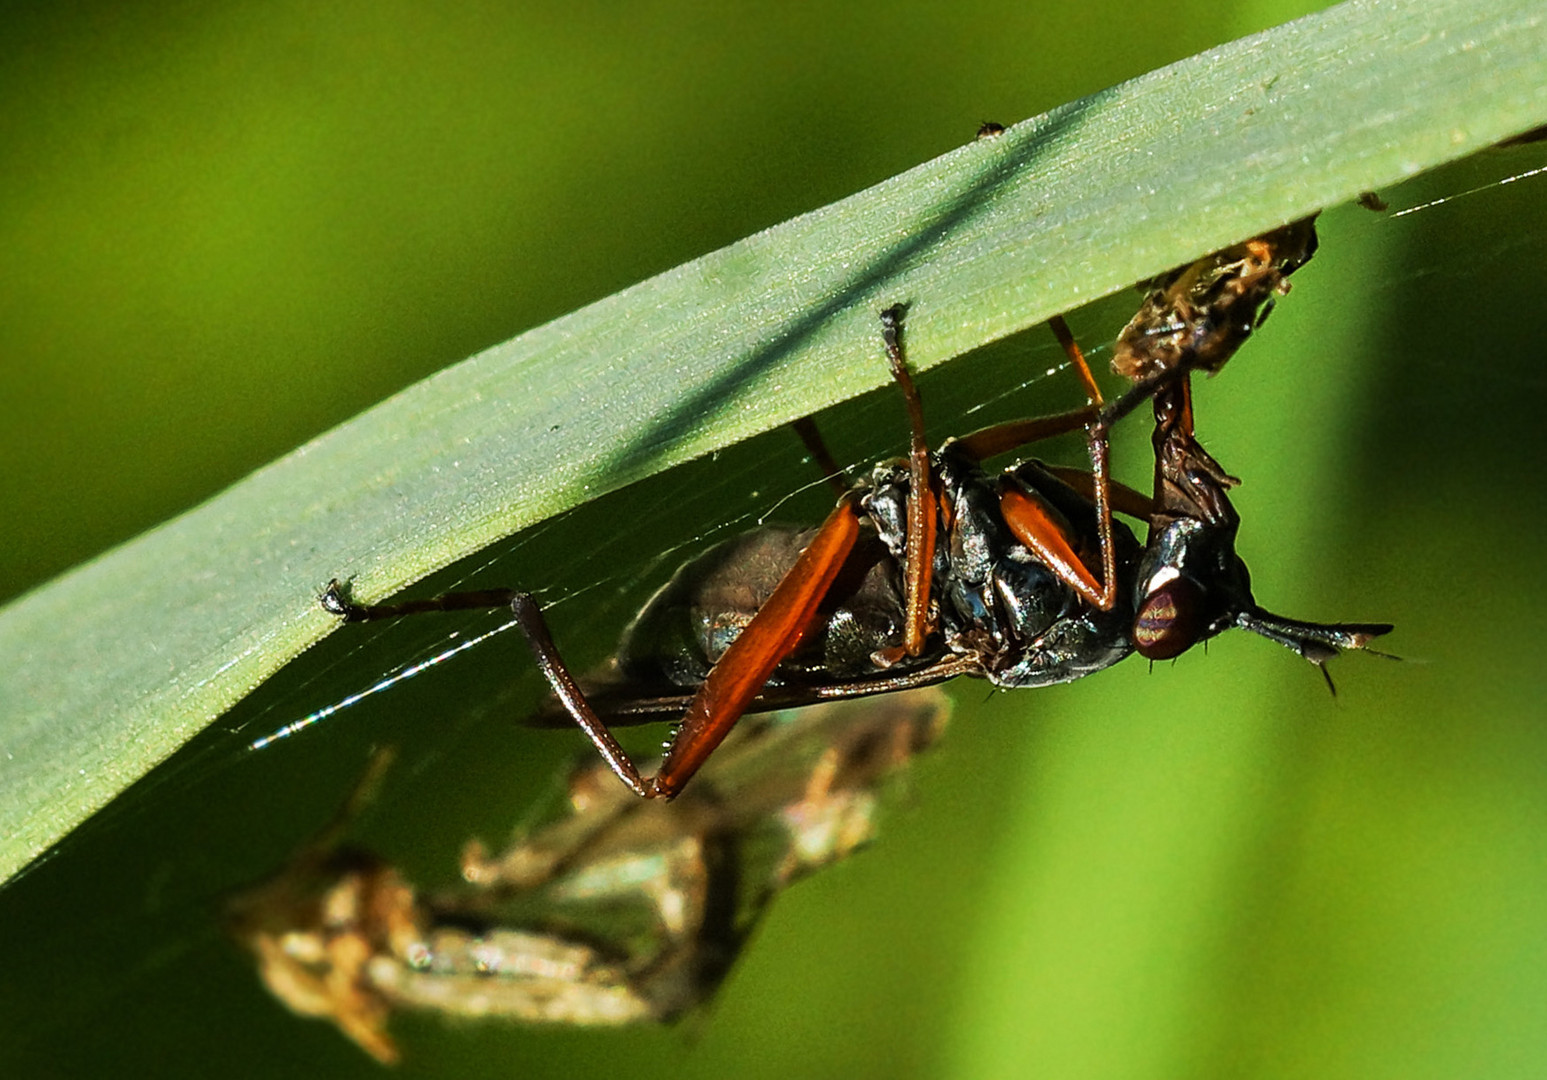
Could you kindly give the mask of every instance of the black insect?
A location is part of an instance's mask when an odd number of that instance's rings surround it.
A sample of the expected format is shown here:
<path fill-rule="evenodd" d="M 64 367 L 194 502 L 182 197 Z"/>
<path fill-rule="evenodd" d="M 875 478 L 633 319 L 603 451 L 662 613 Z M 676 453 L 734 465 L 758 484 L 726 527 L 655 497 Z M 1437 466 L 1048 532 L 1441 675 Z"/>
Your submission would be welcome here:
<path fill-rule="evenodd" d="M 322 595 L 323 606 L 351 622 L 431 611 L 509 605 L 563 711 L 582 728 L 619 778 L 640 796 L 671 798 L 681 790 L 745 712 L 894 691 L 970 674 L 1010 689 L 1070 681 L 1116 663 L 1134 650 L 1153 659 L 1168 658 L 1234 625 L 1287 645 L 1318 665 L 1343 648 L 1361 648 L 1391 628 L 1383 624 L 1315 624 L 1275 616 L 1256 606 L 1235 542 L 1239 519 L 1225 492 L 1235 481 L 1197 444 L 1188 382 L 1192 370 L 1218 371 L 1261 320 L 1261 311 L 1314 249 L 1314 231 L 1306 221 L 1208 257 L 1161 280 L 1119 343 L 1117 358 L 1136 385 L 1107 406 L 1062 319 L 1053 322 L 1091 403 L 1073 412 L 1001 424 L 928 449 L 920 404 L 899 343 L 901 306 L 882 312 L 883 338 L 893 375 L 907 404 L 912 434 L 908 458 L 884 462 L 844 491 L 827 520 L 816 530 L 767 526 L 721 543 L 680 568 L 624 631 L 609 684 L 586 693 L 561 660 L 535 600 L 524 591 L 496 590 L 384 605 L 356 605 L 336 580 Z M 1116 484 L 1108 476 L 1108 435 L 1113 424 L 1148 399 L 1155 406 L 1155 491 L 1150 497 Z M 1041 439 L 1078 430 L 1085 431 L 1092 465 L 1088 472 L 1023 460 L 992 474 L 981 463 Z M 679 718 L 659 771 L 644 777 L 614 738 L 602 716 L 624 723 Z M 1150 523 L 1145 546 L 1112 516 L 1115 509 Z M 819 461 L 830 460 L 808 426 L 804 429 Z"/>

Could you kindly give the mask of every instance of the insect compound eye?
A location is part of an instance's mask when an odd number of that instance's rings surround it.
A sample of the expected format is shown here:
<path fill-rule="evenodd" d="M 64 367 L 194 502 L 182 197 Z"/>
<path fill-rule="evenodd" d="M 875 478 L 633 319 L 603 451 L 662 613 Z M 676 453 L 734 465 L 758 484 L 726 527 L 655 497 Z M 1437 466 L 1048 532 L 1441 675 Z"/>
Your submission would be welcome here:
<path fill-rule="evenodd" d="M 1204 600 L 1201 588 L 1194 582 L 1184 577 L 1174 577 L 1152 590 L 1145 598 L 1136 615 L 1133 626 L 1133 638 L 1137 652 L 1149 660 L 1172 659 L 1189 648 L 1202 636 Z"/>

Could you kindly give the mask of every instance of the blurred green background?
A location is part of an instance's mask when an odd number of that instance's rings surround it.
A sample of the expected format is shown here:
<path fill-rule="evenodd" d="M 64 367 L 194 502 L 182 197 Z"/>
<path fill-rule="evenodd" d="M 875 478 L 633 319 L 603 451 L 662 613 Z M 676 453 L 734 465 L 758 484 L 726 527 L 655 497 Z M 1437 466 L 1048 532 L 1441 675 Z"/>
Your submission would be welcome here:
<path fill-rule="evenodd" d="M 1482 186 L 1483 191 L 1401 218 L 1340 207 L 1322 218 L 1323 249 L 1261 335 L 1199 398 L 1200 426 L 1218 458 L 1242 477 L 1243 549 L 1266 607 L 1311 619 L 1390 619 L 1403 663 L 1356 657 L 1337 664 L 1338 699 L 1293 655 L 1236 634 L 1151 673 L 1139 660 L 1074 686 L 1007 696 L 960 685 L 955 730 L 926 762 L 876 848 L 785 896 L 712 1011 L 672 1031 L 564 1032 L 404 1019 L 405 1075 L 873 1076 L 1523 1076 L 1547 1073 L 1547 792 L 1543 656 L 1540 283 L 1547 274 L 1547 190 L 1540 179 L 1492 185 L 1547 160 L 1541 145 L 1490 152 L 1387 193 L 1395 211 Z M 861 188 L 967 140 L 984 118 L 1008 123 L 1321 5 L 1185 2 L 1143 9 L 1120 3 L 805 6 L 581 5 L 12 5 L 0 43 L 0 462 L 3 599 L 165 519 L 385 395 L 465 355 L 763 227 Z M 574 736 L 512 729 L 536 685 L 509 637 L 366 703 L 263 755 L 240 745 L 442 647 L 468 622 L 350 630 L 311 652 L 0 896 L 0 1070 L 7 1076 L 367 1075 L 376 1067 L 327 1027 L 292 1018 L 271 1001 L 217 927 L 222 895 L 273 868 L 336 807 L 375 742 L 402 745 L 401 764 L 358 833 L 425 882 L 447 879 L 466 835 L 497 841 L 553 782 Z M 437 580 L 541 586 L 571 657 L 599 659 L 631 608 L 698 538 L 770 509 L 798 521 L 821 513 L 792 438 L 776 433 L 547 524 Z M 1042 331 L 939 370 L 922 385 L 935 437 L 1070 400 L 1058 379 L 1015 390 L 1057 356 Z M 842 460 L 895 453 L 904 435 L 896 400 L 879 394 L 821 418 Z M 1098 357 L 1134 304 L 1122 295 L 1071 317 Z M 1145 483 L 1143 432 L 1131 431 L 1118 462 Z"/>

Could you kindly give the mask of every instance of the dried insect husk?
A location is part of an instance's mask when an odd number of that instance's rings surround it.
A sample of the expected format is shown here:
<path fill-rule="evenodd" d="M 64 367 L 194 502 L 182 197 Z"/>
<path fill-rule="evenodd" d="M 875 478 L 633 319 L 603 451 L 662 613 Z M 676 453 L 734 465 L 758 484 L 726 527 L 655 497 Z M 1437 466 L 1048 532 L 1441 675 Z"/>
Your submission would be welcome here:
<path fill-rule="evenodd" d="M 937 687 L 745 718 L 691 786 L 672 802 L 641 800 L 619 784 L 599 761 L 576 770 L 569 784 L 567 809 L 559 818 L 491 854 L 474 841 L 462 853 L 463 886 L 422 896 L 383 859 L 336 845 L 334 825 L 276 876 L 231 900 L 231 932 L 257 959 L 261 978 L 276 997 L 297 1014 L 327 1019 L 378 1061 L 393 1063 L 400 1055 L 387 1024 L 398 1009 L 465 1018 L 501 1018 L 524 1023 L 599 1026 L 668 1022 L 712 998 L 771 900 L 794 881 L 846 857 L 873 838 L 886 788 L 945 729 L 949 701 Z"/>
<path fill-rule="evenodd" d="M 1152 281 L 1138 311 L 1119 335 L 1111 361 L 1114 372 L 1137 382 L 1167 371 L 1202 370 L 1211 374 L 1219 371 L 1267 316 L 1277 296 L 1289 291 L 1288 277 L 1312 258 L 1317 246 L 1314 215 L 1204 257 Z"/>

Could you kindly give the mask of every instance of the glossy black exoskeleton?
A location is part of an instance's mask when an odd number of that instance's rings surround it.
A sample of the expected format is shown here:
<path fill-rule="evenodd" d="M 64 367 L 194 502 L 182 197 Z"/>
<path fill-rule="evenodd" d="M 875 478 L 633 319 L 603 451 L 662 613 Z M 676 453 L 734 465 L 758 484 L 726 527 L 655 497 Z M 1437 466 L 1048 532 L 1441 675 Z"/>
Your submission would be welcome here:
<path fill-rule="evenodd" d="M 799 646 L 773 670 L 758 706 L 867 694 L 934 682 L 962 673 L 982 677 L 1005 689 L 1065 683 L 1116 662 L 1132 651 L 1129 583 L 1142 551 L 1131 531 L 1119 521 L 1112 524 L 1118 574 L 1117 602 L 1107 611 L 1093 606 L 1012 534 L 1000 509 L 1007 490 L 1046 504 L 1062 522 L 1077 552 L 1094 556 L 1099 551 L 1099 528 L 1092 503 L 1034 459 L 992 475 L 954 441 L 931 454 L 931 471 L 952 517 L 939 525 L 933 563 L 931 606 L 935 627 L 923 652 L 891 661 L 887 654 L 903 640 L 906 619 L 905 578 L 909 471 L 904 461 L 883 462 L 851 490 L 860 516 L 860 537 Z M 680 567 L 625 631 L 615 659 L 617 676 L 632 697 L 667 697 L 699 686 L 818 531 L 767 525 L 724 542 Z M 659 711 L 680 711 L 681 702 L 669 699 Z"/>

